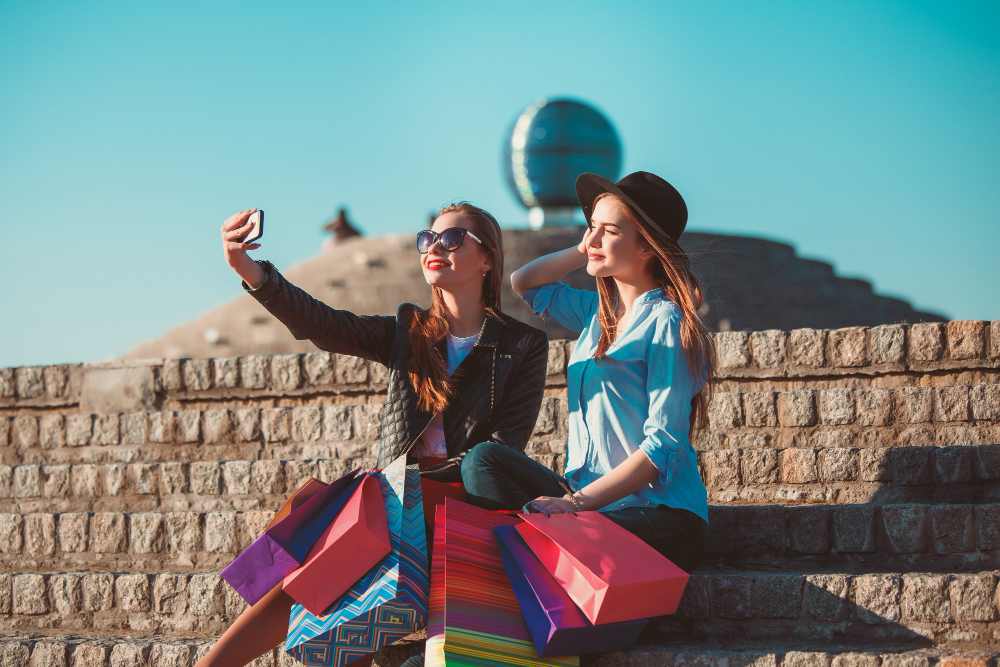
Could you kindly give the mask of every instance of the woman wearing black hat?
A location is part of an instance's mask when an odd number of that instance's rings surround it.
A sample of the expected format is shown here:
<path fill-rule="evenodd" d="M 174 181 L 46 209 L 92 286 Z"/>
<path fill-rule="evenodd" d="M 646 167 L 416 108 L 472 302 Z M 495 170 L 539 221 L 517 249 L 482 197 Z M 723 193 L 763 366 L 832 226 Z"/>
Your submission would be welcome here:
<path fill-rule="evenodd" d="M 689 438 L 691 429 L 706 422 L 707 394 L 715 379 L 713 341 L 697 315 L 705 297 L 702 287 L 691 271 L 689 260 L 677 241 L 687 222 L 685 201 L 668 182 L 652 174 L 637 171 L 616 183 L 588 173 L 577 179 L 577 194 L 589 224 L 581 244 L 537 259 L 512 274 L 512 287 L 539 316 L 551 318 L 580 334 L 568 364 L 569 435 L 565 479 L 521 454 L 486 444 L 475 446 L 462 463 L 463 479 L 472 501 L 489 508 L 559 513 L 595 509 L 644 540 L 688 572 L 697 564 L 707 526 L 707 493 L 699 474 L 696 455 Z M 558 280 L 583 264 L 597 280 L 597 293 L 574 289 Z"/>

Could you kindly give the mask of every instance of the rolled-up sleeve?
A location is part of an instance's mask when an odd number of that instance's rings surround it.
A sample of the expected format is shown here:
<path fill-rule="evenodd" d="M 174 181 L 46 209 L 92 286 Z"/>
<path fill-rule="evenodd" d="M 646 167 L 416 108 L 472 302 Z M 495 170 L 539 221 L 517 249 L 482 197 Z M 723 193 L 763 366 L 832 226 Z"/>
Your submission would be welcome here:
<path fill-rule="evenodd" d="M 583 330 L 596 311 L 599 297 L 596 292 L 573 288 L 560 281 L 527 290 L 522 299 L 532 310 L 535 315 L 544 319 L 552 319 L 565 327 L 578 333 Z"/>
<path fill-rule="evenodd" d="M 649 401 L 648 415 L 643 427 L 644 438 L 639 447 L 659 471 L 659 481 L 663 484 L 669 484 L 679 463 L 692 452 L 687 434 L 690 426 L 691 398 L 696 392 L 680 337 L 680 315 L 675 311 L 665 311 L 657 325 L 655 333 L 650 342 L 647 357 L 647 389 Z"/>

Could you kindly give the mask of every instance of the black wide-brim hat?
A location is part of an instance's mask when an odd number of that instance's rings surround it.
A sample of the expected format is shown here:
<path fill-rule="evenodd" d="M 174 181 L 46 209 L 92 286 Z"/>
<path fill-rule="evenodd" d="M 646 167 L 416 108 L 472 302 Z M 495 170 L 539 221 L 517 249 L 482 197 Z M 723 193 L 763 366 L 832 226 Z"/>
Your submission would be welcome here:
<path fill-rule="evenodd" d="M 640 171 L 627 175 L 616 183 L 594 173 L 585 173 L 579 176 L 576 182 L 576 189 L 579 202 L 589 223 L 592 215 L 595 199 L 601 194 L 610 193 L 620 198 L 655 231 L 657 231 L 676 244 L 687 223 L 688 213 L 685 202 L 677 190 L 668 182 L 654 174 Z"/>

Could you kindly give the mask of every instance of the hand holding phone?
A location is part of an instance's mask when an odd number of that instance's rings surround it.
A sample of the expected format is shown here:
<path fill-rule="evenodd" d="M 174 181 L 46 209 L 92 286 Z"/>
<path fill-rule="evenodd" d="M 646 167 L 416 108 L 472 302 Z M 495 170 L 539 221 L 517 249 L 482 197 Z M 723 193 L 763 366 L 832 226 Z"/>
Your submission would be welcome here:
<path fill-rule="evenodd" d="M 263 210 L 258 210 L 249 216 L 247 223 L 251 226 L 248 232 L 241 237 L 234 240 L 241 243 L 251 243 L 256 241 L 261 238 L 263 234 L 264 214 Z"/>

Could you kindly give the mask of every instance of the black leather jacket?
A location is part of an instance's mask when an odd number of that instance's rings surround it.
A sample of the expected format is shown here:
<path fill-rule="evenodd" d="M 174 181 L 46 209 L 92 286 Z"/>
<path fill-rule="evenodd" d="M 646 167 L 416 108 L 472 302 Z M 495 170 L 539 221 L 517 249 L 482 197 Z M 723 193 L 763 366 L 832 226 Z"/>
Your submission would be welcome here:
<path fill-rule="evenodd" d="M 461 481 L 460 464 L 466 452 L 481 441 L 493 441 L 523 452 L 536 422 L 545 384 L 548 342 L 544 332 L 501 313 L 498 317 L 488 315 L 473 348 L 455 371 L 456 392 L 443 417 L 448 461 L 421 472 L 424 476 L 445 481 Z M 252 291 L 244 281 L 243 288 L 289 329 L 296 339 L 312 341 L 319 349 L 375 360 L 389 369 L 388 393 L 382 419 L 378 466 L 384 466 L 410 450 L 433 417 L 431 413 L 419 409 L 416 391 L 409 377 L 407 366 L 410 354 L 407 331 L 418 306 L 406 303 L 400 305 L 396 316 L 359 316 L 324 304 L 289 282 L 269 262 L 257 260 L 269 277 L 258 289 Z M 443 340 L 438 349 L 443 356 L 447 353 Z"/>

